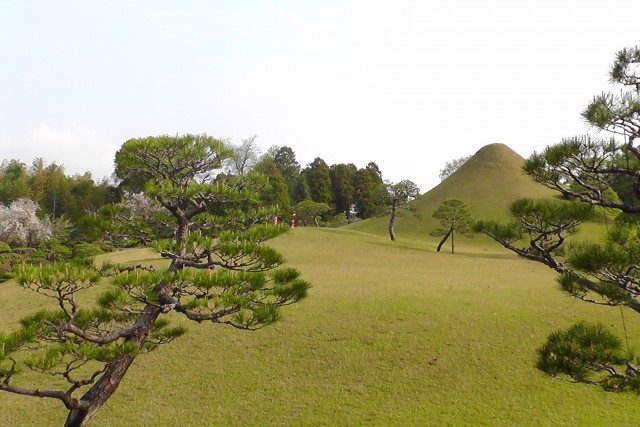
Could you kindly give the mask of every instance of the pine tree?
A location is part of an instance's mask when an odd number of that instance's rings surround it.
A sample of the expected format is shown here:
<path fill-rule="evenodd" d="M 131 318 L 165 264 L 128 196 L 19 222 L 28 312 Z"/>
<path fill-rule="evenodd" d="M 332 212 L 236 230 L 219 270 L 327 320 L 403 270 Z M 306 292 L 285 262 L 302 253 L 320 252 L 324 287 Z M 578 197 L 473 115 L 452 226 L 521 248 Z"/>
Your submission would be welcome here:
<path fill-rule="evenodd" d="M 386 193 L 384 199 L 389 217 L 388 231 L 390 238 L 392 241 L 396 239 L 395 228 L 395 221 L 397 217 L 401 215 L 401 210 L 406 210 L 412 212 L 414 215 L 419 216 L 417 209 L 410 203 L 420 196 L 419 189 L 415 183 L 409 180 L 403 180 L 397 183 L 386 183 Z"/>
<path fill-rule="evenodd" d="M 468 207 L 462 200 L 454 198 L 445 200 L 431 215 L 436 219 L 440 219 L 441 228 L 432 231 L 430 235 L 442 238 L 438 245 L 437 249 L 438 253 L 447 239 L 451 238 L 451 254 L 455 253 L 454 237 L 456 232 L 466 236 L 471 236 L 473 233 L 473 220 Z"/>
<path fill-rule="evenodd" d="M 143 233 L 151 246 L 170 263 L 166 271 L 154 271 L 146 266 L 128 267 L 104 265 L 98 270 L 85 263 L 79 265 L 60 263 L 42 267 L 24 267 L 17 273 L 17 280 L 21 285 L 53 300 L 52 309 L 38 312 L 22 320 L 20 329 L 0 336 L 0 390 L 26 395 L 60 400 L 69 411 L 66 426 L 83 426 L 114 393 L 131 365 L 139 356 L 179 337 L 186 331 L 183 327 L 170 327 L 166 315 L 172 311 L 192 321 L 229 325 L 241 329 L 257 329 L 274 322 L 280 317 L 279 307 L 296 302 L 305 297 L 309 286 L 293 268 L 279 268 L 285 260 L 279 253 L 265 244 L 267 240 L 284 232 L 287 228 L 272 224 L 273 210 L 262 207 L 257 193 L 262 184 L 259 178 L 249 175 L 239 178 L 217 179 L 217 172 L 232 152 L 219 140 L 203 135 L 151 137 L 126 141 L 116 155 L 116 173 L 133 191 L 143 191 L 151 204 L 146 211 L 151 222 L 157 214 L 171 232 L 163 238 L 149 234 L 150 229 L 131 206 L 122 205 L 113 209 L 114 223 L 128 239 L 136 239 Z M 103 284 L 104 276 L 111 278 L 111 284 L 94 305 L 83 306 L 78 294 Z M 24 370 L 42 374 L 43 385 L 25 389 L 19 378 Z M 61 381 L 46 381 L 51 375 Z M 153 388 L 153 378 L 149 378 L 148 386 Z"/>
<path fill-rule="evenodd" d="M 640 48 L 625 48 L 617 53 L 610 74 L 610 81 L 624 86 L 620 92 L 602 94 L 593 98 L 581 115 L 593 129 L 610 133 L 609 137 L 578 136 L 565 139 L 539 153 L 535 153 L 525 162 L 524 171 L 536 181 L 559 192 L 568 202 L 520 200 L 513 203 L 510 210 L 514 222 L 479 221 L 476 229 L 487 234 L 505 247 L 528 259 L 540 262 L 559 273 L 558 283 L 563 291 L 586 302 L 615 307 L 640 313 L 640 216 L 640 149 L 637 143 L 640 133 L 640 75 L 637 67 L 640 62 Z M 640 393 L 640 372 L 634 355 L 627 352 L 599 324 L 581 323 L 569 329 L 551 334 L 538 353 L 538 367 L 547 373 L 601 386 L 608 390 L 632 390 Z M 606 209 L 605 214 L 617 213 L 614 224 L 609 225 L 603 242 L 585 242 L 567 247 L 566 240 L 579 226 L 594 217 L 593 206 Z"/>

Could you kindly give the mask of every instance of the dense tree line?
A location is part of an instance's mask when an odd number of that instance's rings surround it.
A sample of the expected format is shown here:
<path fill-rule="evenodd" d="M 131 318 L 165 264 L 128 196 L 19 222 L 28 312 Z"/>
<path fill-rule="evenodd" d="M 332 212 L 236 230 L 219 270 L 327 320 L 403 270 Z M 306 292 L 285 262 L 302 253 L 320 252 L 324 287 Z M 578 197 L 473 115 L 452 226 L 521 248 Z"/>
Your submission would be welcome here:
<path fill-rule="evenodd" d="M 15 267 L 25 262 L 36 264 L 44 262 L 53 262 L 92 255 L 102 252 L 108 245 L 99 246 L 93 243 L 101 237 L 101 231 L 98 225 L 99 211 L 105 207 L 121 201 L 123 192 L 118 186 L 106 180 L 95 182 L 89 173 L 71 176 L 65 174 L 64 168 L 55 163 L 47 165 L 43 159 L 39 158 L 34 160 L 30 167 L 18 160 L 4 160 L 0 165 L 0 280 L 8 279 Z"/>
<path fill-rule="evenodd" d="M 104 179 L 96 183 L 90 173 L 70 176 L 57 163 L 47 164 L 43 158 L 36 158 L 30 166 L 18 160 L 4 160 L 0 165 L 0 211 L 4 223 L 0 230 L 0 242 L 4 243 L 0 264 L 0 276 L 5 277 L 19 261 L 39 262 L 70 259 L 78 254 L 96 253 L 115 247 L 135 246 L 149 243 L 144 238 L 127 236 L 116 239 L 107 230 L 115 224 L 130 220 L 123 212 L 134 210 L 141 221 L 140 226 L 149 235 L 160 235 L 163 224 L 152 221 L 147 208 L 149 202 L 141 196 L 143 177 L 132 175 L 114 174 L 111 181 Z M 383 180 L 379 167 L 372 161 L 361 169 L 352 164 L 328 164 L 319 156 L 304 168 L 298 163 L 294 151 L 288 146 L 272 146 L 263 155 L 258 148 L 255 135 L 236 144 L 221 139 L 232 152 L 213 173 L 218 181 L 244 178 L 257 173 L 267 181 L 258 193 L 262 206 L 275 206 L 280 222 L 302 226 L 340 226 L 353 221 L 391 213 L 391 225 L 397 211 L 391 208 L 399 203 L 395 193 L 398 185 Z M 418 196 L 417 186 L 410 197 L 404 203 Z M 93 244 L 89 249 L 82 245 Z"/>
<path fill-rule="evenodd" d="M 234 146 L 226 141 L 235 154 L 226 161 L 223 169 L 226 176 L 243 176 L 251 172 L 258 172 L 266 176 L 270 185 L 262 191 L 261 196 L 263 204 L 278 206 L 281 219 L 289 223 L 299 203 L 310 201 L 327 205 L 331 209 L 323 209 L 322 220 L 328 222 L 337 215 L 343 222 L 369 218 L 383 211 L 385 187 L 380 170 L 374 161 L 359 169 L 353 164 L 338 164 L 328 165 L 320 156 L 303 168 L 297 161 L 293 150 L 286 146 L 270 148 L 265 154 L 260 153 L 255 135 Z M 0 165 L 0 205 L 8 207 L 17 200 L 26 199 L 36 202 L 38 207 L 38 217 L 53 222 L 62 219 L 72 226 L 71 237 L 83 240 L 98 238 L 91 230 L 94 225 L 88 218 L 95 215 L 101 208 L 121 201 L 129 183 L 123 181 L 115 182 L 104 179 L 96 183 L 89 172 L 82 175 L 67 175 L 63 167 L 55 163 L 47 164 L 43 158 L 36 158 L 30 166 L 19 160 L 4 160 Z"/>
<path fill-rule="evenodd" d="M 320 157 L 316 158 L 304 168 L 298 163 L 294 151 L 288 146 L 270 148 L 255 164 L 253 169 L 267 176 L 273 187 L 263 195 L 265 203 L 280 205 L 282 218 L 288 222 L 292 220 L 293 213 L 301 210 L 307 213 L 309 204 L 304 202 L 312 202 L 329 206 L 331 209 L 322 209 L 321 220 L 328 221 L 337 216 L 346 221 L 369 218 L 383 212 L 385 205 L 386 186 L 379 168 L 373 161 L 359 169 L 353 164 L 337 164 L 329 165 Z M 230 170 L 238 169 L 233 165 Z"/>
<path fill-rule="evenodd" d="M 0 165 L 0 204 L 7 206 L 19 199 L 29 199 L 35 201 L 40 206 L 40 215 L 54 220 L 63 216 L 72 221 L 76 221 L 90 212 L 94 212 L 102 206 L 120 201 L 122 193 L 116 185 L 106 180 L 96 182 L 89 172 L 82 175 L 69 176 L 65 172 L 63 167 L 54 163 L 47 165 L 44 159 L 40 158 L 34 160 L 30 167 L 18 160 L 4 160 Z"/>

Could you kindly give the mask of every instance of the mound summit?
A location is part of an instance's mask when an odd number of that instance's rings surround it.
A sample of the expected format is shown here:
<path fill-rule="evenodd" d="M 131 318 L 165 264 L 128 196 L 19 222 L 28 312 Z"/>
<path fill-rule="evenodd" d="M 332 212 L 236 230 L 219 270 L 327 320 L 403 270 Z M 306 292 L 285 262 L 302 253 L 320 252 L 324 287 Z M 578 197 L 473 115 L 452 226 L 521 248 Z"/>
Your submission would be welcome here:
<path fill-rule="evenodd" d="M 533 181 L 522 169 L 525 159 L 506 145 L 501 143 L 494 143 L 483 147 L 449 177 L 415 201 L 415 205 L 422 214 L 422 219 L 415 218 L 407 214 L 397 220 L 396 228 L 401 238 L 404 229 L 405 237 L 408 230 L 411 235 L 418 233 L 423 236 L 436 227 L 437 223 L 431 216 L 433 211 L 439 207 L 445 199 L 459 198 L 469 206 L 474 217 L 483 218 L 503 219 L 508 217 L 508 205 L 518 198 L 550 198 L 556 195 L 553 191 Z M 352 229 L 377 234 L 386 234 L 387 218 L 381 217 L 357 222 L 347 227 Z"/>

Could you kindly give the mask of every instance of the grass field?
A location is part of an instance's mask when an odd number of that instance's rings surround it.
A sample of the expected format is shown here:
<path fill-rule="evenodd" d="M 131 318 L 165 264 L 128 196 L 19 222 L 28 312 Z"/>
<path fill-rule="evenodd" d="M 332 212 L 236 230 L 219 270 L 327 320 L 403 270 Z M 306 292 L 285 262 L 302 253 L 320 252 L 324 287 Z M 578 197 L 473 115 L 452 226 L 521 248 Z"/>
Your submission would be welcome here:
<path fill-rule="evenodd" d="M 640 418 L 639 396 L 608 393 L 594 387 L 568 383 L 543 375 L 534 368 L 535 350 L 550 332 L 581 319 L 600 320 L 622 333 L 620 310 L 592 306 L 567 297 L 555 288 L 554 274 L 542 266 L 518 258 L 496 246 L 461 241 L 456 254 L 436 253 L 434 240 L 407 239 L 391 242 L 388 238 L 347 229 L 296 229 L 273 242 L 313 285 L 307 300 L 284 309 L 284 320 L 257 332 L 244 332 L 222 326 L 189 324 L 189 332 L 177 341 L 138 358 L 116 394 L 92 421 L 97 426 L 637 426 Z M 0 426 L 50 426 L 62 425 L 66 411 L 59 403 L 1 393 L 0 398 Z M 15 326 L 16 319 L 37 307 L 40 299 L 10 283 L 0 284 L 0 331 Z M 632 344 L 640 344 L 640 326 L 631 311 L 625 314 Z M 148 252 L 119 253 L 120 261 L 151 256 Z"/>

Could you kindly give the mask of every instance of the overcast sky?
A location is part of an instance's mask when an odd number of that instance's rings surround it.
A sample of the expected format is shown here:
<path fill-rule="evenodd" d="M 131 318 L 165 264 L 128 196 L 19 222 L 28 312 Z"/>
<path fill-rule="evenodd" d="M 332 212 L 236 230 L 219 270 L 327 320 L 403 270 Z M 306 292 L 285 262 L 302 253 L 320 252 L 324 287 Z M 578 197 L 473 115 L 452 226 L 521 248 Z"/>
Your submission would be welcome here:
<path fill-rule="evenodd" d="M 640 43 L 640 0 L 537 0 L 462 0 L 252 1 L 248 0 L 170 1 L 54 1 L 0 0 L 0 159 L 18 159 L 29 165 L 37 157 L 64 165 L 68 174 L 91 172 L 96 179 L 112 174 L 114 153 L 127 139 L 165 134 L 204 133 L 236 142 L 255 134 L 262 150 L 274 145 L 290 145 L 303 167 L 319 156 L 329 164 L 352 163 L 359 168 L 374 160 L 388 180 L 411 179 L 425 192 L 439 183 L 438 175 L 446 161 L 473 154 L 487 144 L 502 142 L 524 157 L 562 139 L 587 130 L 579 115 L 590 98 L 604 90 L 618 90 L 608 84 L 607 72 L 616 51 Z"/>

